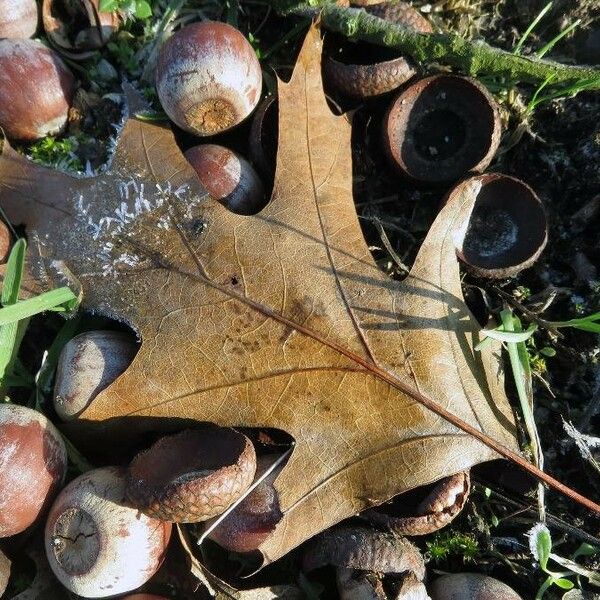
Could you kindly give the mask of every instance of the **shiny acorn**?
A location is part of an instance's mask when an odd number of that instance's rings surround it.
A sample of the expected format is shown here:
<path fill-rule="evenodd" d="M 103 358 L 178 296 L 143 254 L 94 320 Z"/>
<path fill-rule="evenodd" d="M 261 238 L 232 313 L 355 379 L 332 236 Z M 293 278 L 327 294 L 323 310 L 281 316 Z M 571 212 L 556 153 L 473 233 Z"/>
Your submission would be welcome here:
<path fill-rule="evenodd" d="M 64 347 L 59 357 L 54 392 L 54 406 L 57 414 L 62 420 L 67 421 L 75 418 L 86 408 L 99 393 L 115 381 L 127 368 L 133 360 L 137 351 L 137 345 L 132 336 L 124 332 L 98 330 L 83 333 L 70 340 Z"/>
<path fill-rule="evenodd" d="M 39 17 L 36 0 L 0 0 L 0 38 L 28 39 L 34 36 L 37 30 Z"/>
<path fill-rule="evenodd" d="M 45 529 L 45 548 L 50 567 L 60 582 L 73 593 L 86 598 L 101 598 L 123 593 L 136 589 L 151 578 L 163 562 L 171 532 L 172 525 L 149 517 L 128 505 L 125 496 L 125 470 L 117 467 L 104 467 L 84 473 L 66 486 L 59 495 L 50 510 Z"/>
<path fill-rule="evenodd" d="M 369 46 L 369 51 L 365 52 L 365 44 L 347 44 L 342 48 L 346 51 L 339 55 L 330 51 L 324 61 L 324 77 L 326 82 L 339 92 L 351 97 L 364 98 L 378 96 L 396 89 L 416 75 L 418 71 L 416 65 L 409 59 L 398 55 L 396 51 Z M 416 10 L 406 3 L 389 1 L 373 4 L 364 5 L 364 10 L 371 14 L 422 33 L 431 33 L 433 29 L 430 23 Z M 382 59 L 371 63 L 374 56 Z M 363 64 L 365 58 L 370 61 Z"/>
<path fill-rule="evenodd" d="M 457 254 L 468 270 L 481 277 L 500 279 L 514 276 L 522 270 L 531 266 L 541 254 L 547 242 L 548 236 L 548 226 L 546 212 L 540 199 L 528 185 L 517 178 L 497 173 L 487 173 L 464 180 L 450 191 L 447 200 L 449 202 L 466 194 L 474 196 L 475 202 L 473 210 L 469 217 L 467 227 L 462 227 L 455 239 Z"/>
<path fill-rule="evenodd" d="M 40 41 L 4 39 L 0 41 L 0 125 L 8 137 L 24 141 L 32 141 L 62 132 L 66 126 L 69 112 L 76 86 L 74 77 L 55 51 L 46 47 Z"/>
<path fill-rule="evenodd" d="M 74 60 L 83 60 L 88 58 L 92 55 L 93 51 L 103 47 L 118 30 L 120 24 L 118 14 L 114 12 L 99 12 L 100 0 L 43 0 L 42 11 L 42 17 L 45 33 L 49 40 L 62 54 Z"/>
<path fill-rule="evenodd" d="M 225 23 L 208 21 L 188 25 L 177 32 L 165 43 L 160 52 L 156 72 L 156 88 L 161 105 L 171 120 L 182 129 L 199 136 L 210 136 L 227 130 L 237 125 L 249 116 L 259 102 L 262 88 L 262 74 L 260 64 L 251 45 L 237 29 Z"/>
<path fill-rule="evenodd" d="M 384 148 L 393 166 L 405 177 L 416 182 L 438 184 L 454 181 L 468 174 L 481 172 L 487 168 L 496 153 L 500 140 L 501 130 L 499 109 L 492 95 L 476 80 L 466 77 L 451 75 L 436 75 L 416 81 L 401 91 L 390 105 L 383 123 L 382 131 Z"/>
<path fill-rule="evenodd" d="M 52 423 L 42 414 L 29 408 L 14 404 L 0 404 L 0 538 L 11 536 L 20 533 L 34 524 L 47 509 L 63 482 L 67 466 L 67 456 L 65 446 L 61 436 Z"/>
<path fill-rule="evenodd" d="M 186 430 L 176 434 L 163 437 L 147 450 L 137 455 L 130 464 L 127 471 L 126 495 L 131 504 L 150 517 L 172 522 L 187 523 L 204 521 L 222 513 L 246 491 L 252 483 L 256 470 L 256 457 L 253 445 L 247 437 L 231 428 L 208 425 L 202 428 Z"/>
<path fill-rule="evenodd" d="M 260 178 L 250 163 L 236 152 L 222 146 L 213 144 L 203 144 L 191 148 L 184 152 L 185 157 L 197 173 L 203 188 L 215 199 L 236 214 L 247 215 L 257 214 L 265 205 L 267 200 L 264 188 Z"/>

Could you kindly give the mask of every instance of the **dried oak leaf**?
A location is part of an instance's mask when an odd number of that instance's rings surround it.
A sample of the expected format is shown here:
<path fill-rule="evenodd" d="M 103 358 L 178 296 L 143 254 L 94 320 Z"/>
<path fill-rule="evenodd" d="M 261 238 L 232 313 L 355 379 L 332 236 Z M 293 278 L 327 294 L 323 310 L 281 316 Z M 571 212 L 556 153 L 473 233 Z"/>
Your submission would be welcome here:
<path fill-rule="evenodd" d="M 352 198 L 351 127 L 346 117 L 332 115 L 326 103 L 321 82 L 321 39 L 317 28 L 310 29 L 290 82 L 279 84 L 279 140 L 276 179 L 271 202 L 258 216 L 237 216 L 203 194 L 169 129 L 130 118 L 124 125 L 110 169 L 96 178 L 80 179 L 30 164 L 6 145 L 0 160 L 0 204 L 14 223 L 26 223 L 35 256 L 30 256 L 30 270 L 48 286 L 62 277 L 82 283 L 86 308 L 128 321 L 139 333 L 143 343 L 131 367 L 66 429 L 75 441 L 118 449 L 144 431 L 177 429 L 196 420 L 236 426 L 281 428 L 296 438 L 295 451 L 275 482 L 284 518 L 260 549 L 269 563 L 306 539 L 345 518 L 397 494 L 497 457 L 493 451 L 426 409 L 394 386 L 396 380 L 420 389 L 456 415 L 512 449 L 516 449 L 514 424 L 492 353 L 473 353 L 478 329 L 462 298 L 452 232 L 466 225 L 472 207 L 463 199 L 443 208 L 420 251 L 410 277 L 398 284 L 379 271 L 363 238 Z"/>

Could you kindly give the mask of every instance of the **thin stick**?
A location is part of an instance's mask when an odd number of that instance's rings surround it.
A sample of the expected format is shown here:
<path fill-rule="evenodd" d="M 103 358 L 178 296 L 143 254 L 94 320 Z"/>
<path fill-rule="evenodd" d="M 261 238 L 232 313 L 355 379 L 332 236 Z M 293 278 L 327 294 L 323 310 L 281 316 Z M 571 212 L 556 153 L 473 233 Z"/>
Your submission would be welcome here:
<path fill-rule="evenodd" d="M 290 454 L 293 450 L 294 444 L 292 442 L 292 446 L 273 463 L 245 492 L 241 497 L 237 500 L 223 513 L 207 528 L 203 532 L 196 542 L 199 546 L 221 522 L 226 519 L 229 514 L 234 511 L 237 506 L 272 473 Z"/>

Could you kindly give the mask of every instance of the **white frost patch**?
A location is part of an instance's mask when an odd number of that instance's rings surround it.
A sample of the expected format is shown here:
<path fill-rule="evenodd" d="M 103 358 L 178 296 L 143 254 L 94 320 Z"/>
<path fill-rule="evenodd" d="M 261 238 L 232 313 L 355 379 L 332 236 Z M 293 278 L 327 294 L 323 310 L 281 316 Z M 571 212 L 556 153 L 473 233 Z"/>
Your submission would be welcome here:
<path fill-rule="evenodd" d="M 82 193 L 75 200 L 75 210 L 79 220 L 83 222 L 94 240 L 104 242 L 98 254 L 103 263 L 102 270 L 103 275 L 117 277 L 120 266 L 135 267 L 144 259 L 133 252 L 123 252 L 114 257 L 116 240 L 125 233 L 127 227 L 140 217 L 151 212 L 168 206 L 168 197 L 174 197 L 182 202 L 183 216 L 188 219 L 192 218 L 192 209 L 195 204 L 192 200 L 193 196 L 188 185 L 184 185 L 174 188 L 170 182 L 162 184 L 156 183 L 152 185 L 131 179 L 118 182 L 119 204 L 113 213 L 100 216 L 96 214 L 97 205 L 92 202 L 87 202 Z M 167 212 L 158 219 L 157 226 L 165 231 L 173 226 L 171 217 Z"/>

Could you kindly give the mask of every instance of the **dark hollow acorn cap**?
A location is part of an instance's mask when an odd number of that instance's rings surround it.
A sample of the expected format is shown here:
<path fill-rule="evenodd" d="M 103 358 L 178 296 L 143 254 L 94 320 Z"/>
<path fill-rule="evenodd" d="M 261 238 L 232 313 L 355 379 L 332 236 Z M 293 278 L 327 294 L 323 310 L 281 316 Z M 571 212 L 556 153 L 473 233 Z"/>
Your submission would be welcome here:
<path fill-rule="evenodd" d="M 462 228 L 461 235 L 456 240 L 457 254 L 470 271 L 481 277 L 500 279 L 513 276 L 522 270 L 531 266 L 538 258 L 546 245 L 548 228 L 546 212 L 541 201 L 532 189 L 525 183 L 517 178 L 496 173 L 487 173 L 466 180 L 460 183 L 449 193 L 447 201 L 451 201 L 463 194 L 476 194 L 476 199 L 467 227 Z"/>
<path fill-rule="evenodd" d="M 364 53 L 364 45 L 358 44 L 352 44 L 357 52 L 342 60 L 337 60 L 331 56 L 327 56 L 324 63 L 324 78 L 329 84 L 343 94 L 353 97 L 363 98 L 381 95 L 396 89 L 416 75 L 418 71 L 416 65 L 408 59 L 402 56 L 398 57 L 396 51 L 391 52 L 394 56 L 386 60 L 389 50 L 370 46 L 371 51 Z M 420 13 L 405 2 L 384 2 L 367 6 L 363 9 L 371 14 L 422 33 L 429 33 L 433 31 L 431 24 Z M 369 58 L 379 56 L 380 60 L 370 64 L 362 64 L 354 58 L 363 54 Z"/>
<path fill-rule="evenodd" d="M 394 166 L 406 177 L 418 182 L 437 184 L 456 180 L 471 172 L 481 172 L 489 165 L 497 150 L 500 141 L 501 129 L 498 107 L 490 93 L 474 79 L 451 75 L 436 75 L 419 80 L 405 88 L 390 105 L 383 124 L 383 138 L 384 148 Z"/>
<path fill-rule="evenodd" d="M 275 171 L 278 140 L 278 102 L 275 96 L 270 95 L 263 99 L 256 110 L 253 118 L 249 138 L 249 153 L 251 161 L 260 173 L 265 177 L 272 177 Z"/>
<path fill-rule="evenodd" d="M 149 516 L 170 522 L 197 522 L 206 520 L 222 513 L 246 491 L 253 481 L 256 469 L 256 457 L 253 445 L 247 437 L 231 428 L 214 426 L 207 426 L 200 429 L 186 430 L 177 434 L 163 437 L 150 448 L 136 456 L 129 466 L 127 474 L 126 493 L 129 500 L 134 506 Z"/>

